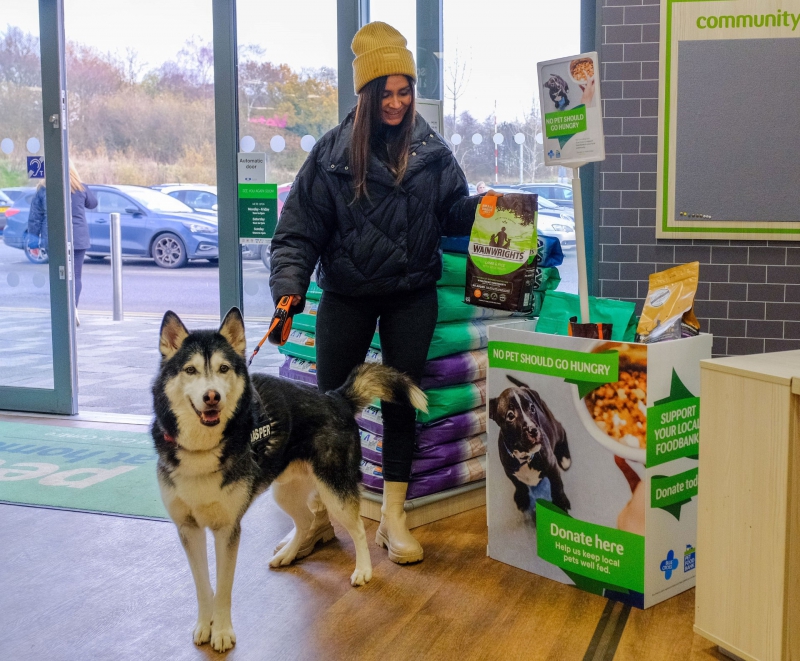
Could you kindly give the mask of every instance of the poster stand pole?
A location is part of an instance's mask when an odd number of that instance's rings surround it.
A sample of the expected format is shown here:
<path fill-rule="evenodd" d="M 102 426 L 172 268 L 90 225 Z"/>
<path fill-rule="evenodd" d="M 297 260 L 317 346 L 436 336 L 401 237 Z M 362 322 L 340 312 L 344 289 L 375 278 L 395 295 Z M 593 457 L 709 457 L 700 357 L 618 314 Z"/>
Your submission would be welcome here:
<path fill-rule="evenodd" d="M 576 244 L 576 249 L 578 276 L 578 288 L 581 316 L 580 323 L 590 323 L 586 252 L 584 228 L 581 183 L 578 170 L 586 163 L 582 163 L 572 169 L 572 182 Z"/>

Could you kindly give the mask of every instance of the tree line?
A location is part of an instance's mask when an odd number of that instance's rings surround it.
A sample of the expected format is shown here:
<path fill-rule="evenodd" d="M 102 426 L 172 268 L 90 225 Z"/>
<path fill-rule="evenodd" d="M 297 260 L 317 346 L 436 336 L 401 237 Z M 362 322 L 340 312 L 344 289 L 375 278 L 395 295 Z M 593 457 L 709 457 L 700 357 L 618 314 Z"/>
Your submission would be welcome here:
<path fill-rule="evenodd" d="M 149 185 L 174 182 L 214 184 L 216 180 L 213 67 L 213 49 L 211 43 L 195 38 L 187 41 L 171 60 L 147 69 L 136 51 L 129 49 L 122 55 L 106 54 L 84 44 L 69 42 L 66 47 L 70 157 L 86 182 Z M 331 68 L 295 70 L 286 64 L 277 64 L 264 60 L 264 49 L 257 45 L 245 45 L 239 50 L 239 94 L 240 134 L 254 137 L 257 150 L 267 152 L 268 180 L 279 183 L 291 182 L 308 154 L 300 148 L 300 139 L 307 134 L 317 139 L 337 124 L 337 75 Z M 41 79 L 38 37 L 10 25 L 0 36 L 0 139 L 11 138 L 16 148 L 10 156 L 0 152 L 0 185 L 26 185 L 25 146 L 28 138 L 42 136 Z M 452 147 L 470 182 L 495 181 L 494 118 L 479 121 L 466 110 L 455 116 L 457 98 L 450 98 L 454 114 L 445 116 L 445 137 L 460 133 L 464 141 Z M 527 137 L 522 149 L 523 176 L 526 181 L 555 179 L 555 168 L 543 168 L 542 148 L 534 140 L 540 124 L 535 99 L 533 109 L 522 121 L 498 123 L 497 130 L 506 138 L 497 151 L 500 182 L 519 182 L 521 150 L 512 137 L 520 131 Z M 287 144 L 283 152 L 273 153 L 269 147 L 271 137 L 281 135 Z M 476 146 L 471 140 L 473 133 L 481 133 L 484 142 Z"/>

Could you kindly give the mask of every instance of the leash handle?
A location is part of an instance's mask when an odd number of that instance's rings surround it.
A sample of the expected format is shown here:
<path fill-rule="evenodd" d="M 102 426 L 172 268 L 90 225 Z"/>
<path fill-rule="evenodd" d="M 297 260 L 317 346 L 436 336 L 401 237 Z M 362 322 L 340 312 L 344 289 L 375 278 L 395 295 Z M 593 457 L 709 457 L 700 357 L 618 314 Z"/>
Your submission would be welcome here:
<path fill-rule="evenodd" d="M 255 348 L 248 361 L 248 367 L 251 365 L 255 357 L 264 343 L 267 339 L 271 344 L 278 346 L 284 345 L 287 341 L 291 331 L 293 314 L 290 310 L 294 299 L 294 295 L 288 295 L 281 298 L 276 308 L 268 330 Z"/>

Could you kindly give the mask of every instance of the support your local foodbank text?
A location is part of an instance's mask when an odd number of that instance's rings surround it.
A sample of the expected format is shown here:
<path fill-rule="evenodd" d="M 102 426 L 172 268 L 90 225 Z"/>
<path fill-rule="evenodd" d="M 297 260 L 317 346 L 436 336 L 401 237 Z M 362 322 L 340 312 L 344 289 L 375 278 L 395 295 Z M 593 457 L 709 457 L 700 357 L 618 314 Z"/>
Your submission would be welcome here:
<path fill-rule="evenodd" d="M 778 10 L 775 14 L 750 14 L 734 15 L 702 16 L 698 17 L 696 24 L 699 29 L 755 28 L 768 27 L 791 27 L 794 32 L 800 23 L 800 14 Z"/>

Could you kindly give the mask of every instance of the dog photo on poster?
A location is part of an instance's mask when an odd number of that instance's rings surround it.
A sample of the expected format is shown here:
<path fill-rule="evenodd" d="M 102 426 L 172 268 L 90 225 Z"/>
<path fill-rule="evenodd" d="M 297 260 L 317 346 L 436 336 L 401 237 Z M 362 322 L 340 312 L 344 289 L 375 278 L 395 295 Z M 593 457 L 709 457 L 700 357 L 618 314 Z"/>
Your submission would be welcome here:
<path fill-rule="evenodd" d="M 578 167 L 589 162 L 604 160 L 605 156 L 599 76 L 599 65 L 597 53 L 592 52 L 565 58 L 538 63 L 539 93 L 543 132 L 545 165 L 550 166 Z"/>

